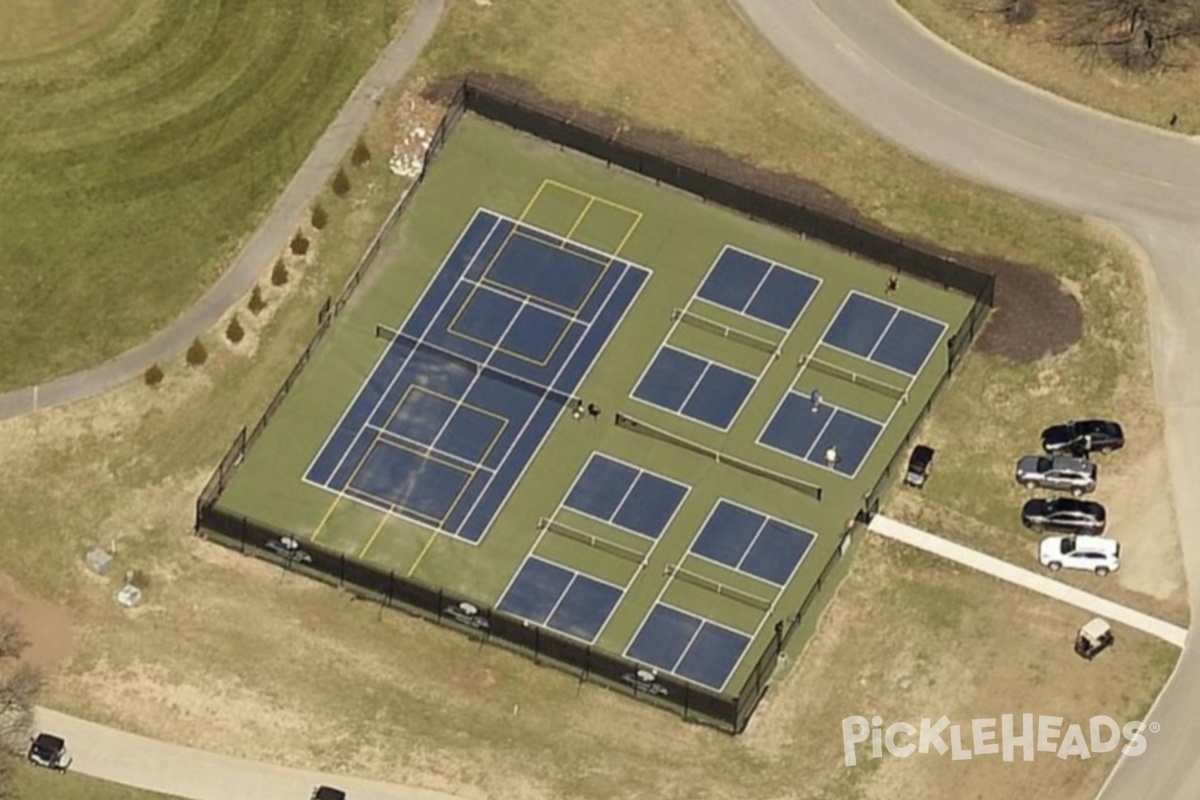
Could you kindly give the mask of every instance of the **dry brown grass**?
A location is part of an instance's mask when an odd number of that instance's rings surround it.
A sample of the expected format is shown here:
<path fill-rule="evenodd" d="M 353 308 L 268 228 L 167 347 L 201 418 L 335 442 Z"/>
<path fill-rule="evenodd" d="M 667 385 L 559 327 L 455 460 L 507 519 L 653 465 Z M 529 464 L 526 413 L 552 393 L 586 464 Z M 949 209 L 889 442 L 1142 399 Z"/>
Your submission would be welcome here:
<path fill-rule="evenodd" d="M 1200 133 L 1200 94 L 1196 90 L 1197 80 L 1196 67 L 1157 72 L 1131 72 L 1107 61 L 1082 61 L 1078 55 L 1053 43 L 1051 39 L 1057 28 L 1048 11 L 1040 11 L 1028 25 L 1007 25 L 999 13 L 977 13 L 972 9 L 987 8 L 987 3 L 965 3 L 960 0 L 899 0 L 901 4 L 935 33 L 974 57 L 1022 80 L 1071 100 L 1124 117 L 1167 129 L 1174 113 L 1180 116 L 1174 130 L 1191 134 Z"/>
<path fill-rule="evenodd" d="M 0 0 L 0 19 L 5 20 L 0 27 L 0 61 L 30 57 L 48 49 L 66 48 L 85 39 L 118 20 L 129 5 L 125 0 Z"/>
<path fill-rule="evenodd" d="M 1022 764 L 910 759 L 849 771 L 841 766 L 840 719 L 872 708 L 899 720 L 946 712 L 957 720 L 1008 710 L 1082 717 L 1098 711 L 1124 717 L 1142 712 L 1170 668 L 1175 651 L 1122 630 L 1121 646 L 1087 669 L 1069 653 L 1069 639 L 1082 618 L 1071 610 L 883 542 L 867 542 L 818 636 L 743 738 L 726 738 L 416 620 L 353 601 L 343 594 L 189 537 L 194 497 L 236 427 L 257 415 L 311 333 L 316 305 L 344 278 L 399 186 L 383 172 L 380 157 L 356 183 L 355 211 L 335 214 L 316 246 L 320 254 L 249 328 L 244 353 L 221 348 L 199 372 L 171 364 L 158 392 L 135 382 L 104 397 L 0 425 L 0 515 L 11 538 L 3 566 L 28 592 L 64 604 L 72 615 L 76 650 L 53 677 L 50 704 L 164 738 L 228 752 L 457 790 L 473 798 L 723 798 L 731 796 L 841 798 L 894 796 L 989 797 L 1091 795 L 1111 760 Z M 960 247 L 1029 259 L 1082 283 L 1103 251 L 1081 224 L 938 173 L 863 133 L 793 78 L 719 0 L 495 2 L 489 7 L 454 2 L 424 69 L 429 76 L 468 69 L 512 72 L 563 98 L 603 106 L 641 124 L 665 126 L 759 163 L 819 180 L 880 221 Z M 116 583 L 85 575 L 81 559 L 87 545 L 118 539 L 118 571 L 135 567 L 149 576 L 145 606 L 128 614 L 111 602 Z M 966 415 L 979 377 L 992 372 L 1012 388 L 1026 372 L 974 356 L 953 406 Z M 374 153 L 386 153 L 399 138 L 394 96 L 375 119 L 368 143 Z M 1137 280 L 1131 263 L 1115 258 L 1111 268 L 1122 281 Z M 1011 399 L 1013 414 L 1030 401 L 1024 393 Z"/>

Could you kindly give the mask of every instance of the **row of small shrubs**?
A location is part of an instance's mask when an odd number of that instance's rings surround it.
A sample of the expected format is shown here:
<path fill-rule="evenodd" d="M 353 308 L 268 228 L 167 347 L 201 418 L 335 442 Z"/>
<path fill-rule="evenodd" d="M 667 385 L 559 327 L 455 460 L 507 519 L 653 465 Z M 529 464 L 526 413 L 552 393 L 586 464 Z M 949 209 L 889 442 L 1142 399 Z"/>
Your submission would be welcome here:
<path fill-rule="evenodd" d="M 185 359 L 188 366 L 200 366 L 208 360 L 208 350 L 200 339 L 196 337 L 186 351 Z M 235 313 L 224 330 L 228 341 L 236 345 L 245 339 L 245 330 Z M 343 168 L 339 168 L 331 187 L 336 196 L 343 197 L 350 193 L 352 186 L 350 179 Z M 351 163 L 360 169 L 371 161 L 371 153 L 364 141 L 359 139 L 351 155 Z M 271 283 L 275 286 L 285 286 L 291 278 L 286 264 L 281 257 L 274 264 L 271 275 Z M 256 316 L 268 306 L 260 287 L 257 283 L 253 288 L 247 306 L 250 312 Z M 328 212 L 319 203 L 311 211 L 310 221 L 313 228 L 318 231 L 323 230 L 329 222 Z M 303 256 L 309 251 L 310 240 L 301 231 L 296 233 L 289 245 L 290 251 L 297 256 Z M 145 384 L 152 387 L 160 385 L 166 376 L 159 364 L 152 364 L 143 375 Z"/>

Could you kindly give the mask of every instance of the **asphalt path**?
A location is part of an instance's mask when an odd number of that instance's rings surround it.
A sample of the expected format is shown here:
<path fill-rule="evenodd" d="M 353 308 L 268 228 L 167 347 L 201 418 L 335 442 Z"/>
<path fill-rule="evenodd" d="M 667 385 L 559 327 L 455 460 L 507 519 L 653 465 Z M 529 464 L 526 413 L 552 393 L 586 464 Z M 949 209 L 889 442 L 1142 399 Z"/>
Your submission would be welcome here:
<path fill-rule="evenodd" d="M 404 32 L 390 43 L 358 85 L 250 238 L 246 241 L 230 266 L 199 300 L 166 327 L 141 344 L 108 361 L 46 383 L 0 394 L 0 420 L 21 416 L 51 406 L 64 404 L 94 396 L 142 375 L 153 364 L 169 360 L 184 351 L 193 339 L 207 332 L 227 310 L 239 303 L 249 292 L 265 268 L 280 255 L 344 157 L 365 128 L 383 93 L 404 78 L 433 35 L 446 0 L 420 0 L 407 22 Z"/>
<path fill-rule="evenodd" d="M 748 24 L 812 85 L 876 133 L 934 164 L 965 177 L 1063 210 L 1109 222 L 1141 249 L 1147 268 L 1156 394 L 1165 416 L 1168 459 L 1193 614 L 1200 598 L 1200 492 L 1196 491 L 1187 454 L 1200 451 L 1200 283 L 1197 251 L 1200 214 L 1200 143 L 1082 107 L 1021 83 L 967 57 L 932 35 L 891 0 L 731 0 Z M 1150 737 L 1145 755 L 1122 760 L 1102 792 L 1104 800 L 1192 800 L 1200 796 L 1200 727 L 1200 654 L 1190 636 L 1176 671 L 1148 716 L 1162 728 Z"/>
<path fill-rule="evenodd" d="M 462 800 L 451 795 L 429 790 L 394 785 L 341 775 L 333 775 L 279 766 L 185 747 L 120 731 L 46 709 L 36 709 L 35 722 L 39 730 L 52 733 L 63 738 L 72 757 L 71 771 L 121 784 L 190 800 L 307 800 L 317 786 L 326 785 L 346 792 L 348 800 Z M 397 762 L 402 760 L 402 754 L 396 753 Z"/>

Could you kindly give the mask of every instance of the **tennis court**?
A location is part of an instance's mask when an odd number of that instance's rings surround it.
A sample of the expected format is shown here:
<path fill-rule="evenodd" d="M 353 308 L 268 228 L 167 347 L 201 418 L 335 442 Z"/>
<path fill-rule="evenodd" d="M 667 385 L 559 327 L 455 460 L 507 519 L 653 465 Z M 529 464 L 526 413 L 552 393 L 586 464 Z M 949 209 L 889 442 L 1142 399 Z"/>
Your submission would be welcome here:
<path fill-rule="evenodd" d="M 856 291 L 851 291 L 821 340 L 825 345 L 891 368 L 907 376 L 915 376 L 920 372 L 946 328 L 946 324 L 884 300 L 873 298 Z"/>
<path fill-rule="evenodd" d="M 578 401 L 573 395 L 649 275 L 646 269 L 588 249 L 482 209 L 471 220 L 426 291 L 398 331 L 378 328 L 391 342 L 307 471 L 304 480 L 338 494 L 476 543 L 483 539 L 495 516 L 565 407 Z"/>
<path fill-rule="evenodd" d="M 377 265 L 335 321 L 216 501 L 224 514 L 295 538 L 340 586 L 363 585 L 385 605 L 423 602 L 437 611 L 442 593 L 477 607 L 494 638 L 512 629 L 557 653 L 582 652 L 574 662 L 678 677 L 670 689 L 737 695 L 771 646 L 776 626 L 787 626 L 839 556 L 844 531 L 946 370 L 945 331 L 967 317 L 972 301 L 915 280 L 886 293 L 888 269 L 624 173 L 467 115 L 449 138 L 394 229 L 381 239 Z"/>

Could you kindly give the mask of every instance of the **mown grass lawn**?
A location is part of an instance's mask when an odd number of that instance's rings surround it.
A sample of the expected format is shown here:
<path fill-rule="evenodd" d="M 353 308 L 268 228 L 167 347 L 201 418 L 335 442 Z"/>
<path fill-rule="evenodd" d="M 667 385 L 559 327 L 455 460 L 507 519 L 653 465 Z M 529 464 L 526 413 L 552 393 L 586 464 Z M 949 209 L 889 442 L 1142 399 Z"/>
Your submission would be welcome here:
<path fill-rule="evenodd" d="M 408 0 L 300 0 L 283 4 L 262 0 L 238 3 L 203 0 L 94 0 L 69 4 L 6 0 L 0 4 L 0 242 L 0 341 L 5 342 L 0 391 L 39 382 L 119 354 L 174 318 L 211 283 L 295 170 L 395 29 Z"/>

